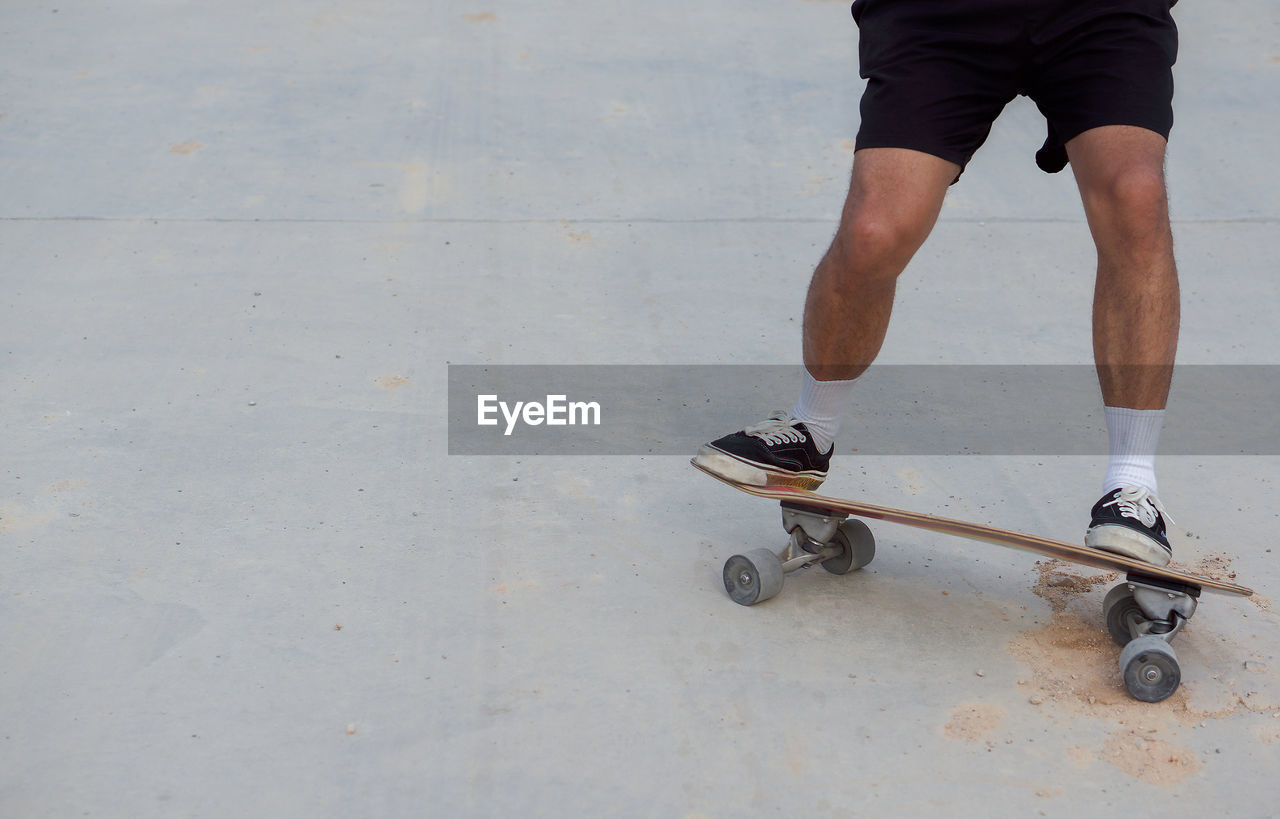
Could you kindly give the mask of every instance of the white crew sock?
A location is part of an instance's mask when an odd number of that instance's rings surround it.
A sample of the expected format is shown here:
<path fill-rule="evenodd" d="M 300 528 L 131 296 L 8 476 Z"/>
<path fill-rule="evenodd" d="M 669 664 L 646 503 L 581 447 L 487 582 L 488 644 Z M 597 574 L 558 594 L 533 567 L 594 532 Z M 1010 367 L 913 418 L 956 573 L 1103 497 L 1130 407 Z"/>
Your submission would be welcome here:
<path fill-rule="evenodd" d="M 1104 495 L 1124 486 L 1144 487 L 1154 494 L 1158 490 L 1154 467 L 1154 461 L 1165 412 L 1164 410 L 1139 410 L 1109 406 L 1104 408 L 1108 432 L 1110 456 L 1108 468 L 1103 484 Z"/>
<path fill-rule="evenodd" d="M 799 400 L 791 412 L 792 417 L 806 425 L 819 452 L 826 452 L 831 449 L 848 405 L 855 380 L 829 381 L 817 381 L 805 368 Z"/>

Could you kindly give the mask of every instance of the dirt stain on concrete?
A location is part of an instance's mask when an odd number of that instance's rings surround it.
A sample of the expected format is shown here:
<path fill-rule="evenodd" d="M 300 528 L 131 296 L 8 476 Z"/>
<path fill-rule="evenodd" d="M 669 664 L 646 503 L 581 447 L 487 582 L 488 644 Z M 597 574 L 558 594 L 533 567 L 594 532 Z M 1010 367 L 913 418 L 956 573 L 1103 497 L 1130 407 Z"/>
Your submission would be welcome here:
<path fill-rule="evenodd" d="M 202 143 L 195 141 L 188 141 L 171 146 L 168 151 L 173 154 L 186 155 L 194 154 L 205 147 Z"/>
<path fill-rule="evenodd" d="M 394 391 L 410 383 L 410 379 L 406 377 L 398 375 L 384 375 L 376 379 L 376 384 L 380 387 L 389 391 Z"/>
<path fill-rule="evenodd" d="M 1202 766 L 1195 753 L 1186 748 L 1174 745 L 1155 736 L 1155 729 L 1144 731 L 1123 728 L 1112 733 L 1103 745 L 1100 757 L 1125 773 L 1148 784 L 1163 786 L 1177 785 L 1198 772 Z"/>
<path fill-rule="evenodd" d="M 958 705 L 952 712 L 950 720 L 943 726 L 943 733 L 948 739 L 974 743 L 982 740 L 999 728 L 1008 715 L 1005 709 L 994 704 L 974 702 Z"/>
<path fill-rule="evenodd" d="M 918 470 L 911 468 L 905 468 L 898 471 L 898 477 L 905 491 L 913 495 L 918 494 L 924 490 L 925 486 L 924 480 Z"/>
<path fill-rule="evenodd" d="M 475 13 L 464 14 L 463 19 L 470 23 L 487 23 L 496 22 L 498 18 L 496 14 L 492 12 L 479 12 Z"/>
<path fill-rule="evenodd" d="M 47 511 L 37 511 L 14 505 L 0 505 L 0 534 L 6 534 L 26 531 L 48 525 L 52 520 L 52 514 Z"/>
<path fill-rule="evenodd" d="M 571 242 L 575 244 L 589 244 L 594 242 L 594 238 L 591 234 L 584 231 L 576 231 L 572 230 L 572 223 L 566 219 L 562 219 L 560 222 L 561 227 L 566 231 L 566 238 Z"/>
<path fill-rule="evenodd" d="M 1263 744 L 1271 745 L 1280 742 L 1280 717 L 1276 717 L 1270 724 L 1255 726 L 1253 732 L 1256 739 Z"/>
<path fill-rule="evenodd" d="M 406 214 L 416 215 L 425 211 L 429 205 L 438 204 L 447 200 L 453 191 L 446 171 L 428 166 L 426 162 L 373 162 L 359 161 L 352 164 L 369 167 L 398 171 L 402 174 L 399 186 L 385 186 L 398 192 L 399 206 Z M 377 182 L 376 187 L 384 187 L 383 183 Z"/>

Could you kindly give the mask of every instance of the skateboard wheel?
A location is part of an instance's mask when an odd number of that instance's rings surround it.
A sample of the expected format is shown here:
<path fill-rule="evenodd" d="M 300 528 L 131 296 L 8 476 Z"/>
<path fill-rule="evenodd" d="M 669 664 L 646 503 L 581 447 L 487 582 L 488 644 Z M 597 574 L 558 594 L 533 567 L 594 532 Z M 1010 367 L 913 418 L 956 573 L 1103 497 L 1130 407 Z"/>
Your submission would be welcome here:
<path fill-rule="evenodd" d="M 1178 688 L 1180 681 L 1180 668 L 1172 648 L 1162 638 L 1152 635 L 1147 635 L 1133 640 L 1126 645 L 1120 656 L 1119 665 L 1127 690 L 1137 699 L 1147 702 L 1160 702 L 1167 698 Z"/>
<path fill-rule="evenodd" d="M 1103 606 L 1104 618 L 1113 641 L 1120 647 L 1125 647 L 1134 639 L 1130 629 L 1131 618 L 1136 617 L 1139 622 L 1147 621 L 1146 617 L 1126 584 L 1121 584 L 1110 590 L 1104 599 Z"/>
<path fill-rule="evenodd" d="M 821 562 L 822 567 L 832 574 L 841 575 L 860 569 L 871 562 L 875 555 L 875 543 L 874 536 L 869 527 L 863 521 L 850 518 L 841 523 L 830 543 L 838 544 L 842 549 L 841 554 Z"/>
<path fill-rule="evenodd" d="M 759 549 L 748 552 L 744 555 L 734 555 L 726 561 L 723 571 L 723 579 L 726 590 L 733 601 L 741 605 L 749 606 L 770 599 L 778 594 L 783 585 L 784 573 L 781 562 L 777 555 L 766 549 Z"/>

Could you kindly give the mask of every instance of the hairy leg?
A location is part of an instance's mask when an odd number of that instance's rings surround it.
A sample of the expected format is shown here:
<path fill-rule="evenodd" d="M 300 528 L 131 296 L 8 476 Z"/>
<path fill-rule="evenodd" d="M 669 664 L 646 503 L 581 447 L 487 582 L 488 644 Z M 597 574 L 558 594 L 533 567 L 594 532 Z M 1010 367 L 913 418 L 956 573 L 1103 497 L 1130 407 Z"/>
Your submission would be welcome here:
<path fill-rule="evenodd" d="M 803 340 L 804 362 L 811 376 L 821 381 L 848 380 L 862 373 L 875 358 L 883 342 L 892 309 L 897 278 L 928 235 L 938 217 L 947 188 L 960 170 L 958 165 L 928 154 L 905 149 L 869 148 L 855 153 L 851 183 L 838 231 L 811 279 L 805 306 Z"/>
<path fill-rule="evenodd" d="M 1180 301 L 1163 170 L 1166 143 L 1162 135 L 1133 126 L 1106 126 L 1085 132 L 1066 144 L 1098 255 L 1093 321 L 1093 342 L 1096 365 L 1105 405 L 1142 410 L 1164 409 L 1167 400 L 1176 351 L 1180 316 Z"/>

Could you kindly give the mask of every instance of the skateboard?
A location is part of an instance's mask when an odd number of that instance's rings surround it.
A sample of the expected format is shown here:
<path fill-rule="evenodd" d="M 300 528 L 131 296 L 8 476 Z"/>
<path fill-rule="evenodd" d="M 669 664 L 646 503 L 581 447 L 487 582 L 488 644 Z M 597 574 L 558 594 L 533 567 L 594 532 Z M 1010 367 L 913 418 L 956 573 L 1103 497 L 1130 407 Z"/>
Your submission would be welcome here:
<path fill-rule="evenodd" d="M 1170 696 L 1181 683 L 1181 670 L 1170 642 L 1194 614 L 1202 591 L 1241 596 L 1253 595 L 1249 588 L 1179 570 L 1158 567 L 1123 556 L 1043 537 L 927 514 L 923 514 L 821 495 L 804 489 L 784 485 L 758 486 L 739 483 L 692 463 L 696 468 L 747 494 L 780 501 L 783 525 L 790 538 L 781 553 L 762 548 L 729 557 L 723 568 L 724 587 L 733 601 L 749 607 L 779 594 L 786 574 L 817 565 L 839 576 L 867 566 L 875 556 L 875 536 L 861 518 L 890 522 L 1018 549 L 1103 570 L 1125 572 L 1126 580 L 1110 590 L 1103 601 L 1103 616 L 1111 637 L 1122 649 L 1119 660 L 1120 673 L 1130 694 L 1141 701 L 1158 702 Z"/>

